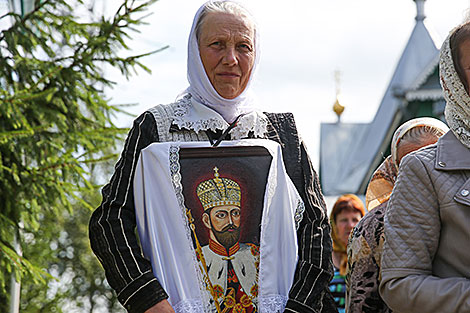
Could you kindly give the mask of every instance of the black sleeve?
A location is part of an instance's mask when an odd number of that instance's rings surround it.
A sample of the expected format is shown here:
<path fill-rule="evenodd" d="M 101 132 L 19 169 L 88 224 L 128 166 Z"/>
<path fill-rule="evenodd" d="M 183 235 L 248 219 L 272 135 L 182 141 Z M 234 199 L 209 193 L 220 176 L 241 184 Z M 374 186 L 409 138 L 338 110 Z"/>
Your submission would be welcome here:
<path fill-rule="evenodd" d="M 102 190 L 102 202 L 92 215 L 89 227 L 89 234 L 91 246 L 104 268 L 108 282 L 117 293 L 119 301 L 130 312 L 143 312 L 157 303 L 168 297 L 153 273 L 150 262 L 143 255 L 139 245 L 136 233 L 136 224 L 133 189 L 133 180 L 136 164 L 141 150 L 150 144 L 158 141 L 158 135 L 154 118 L 151 113 L 146 112 L 136 119 L 129 133 L 121 156 L 115 167 L 115 171 L 110 181 Z"/>
<path fill-rule="evenodd" d="M 337 312 L 337 310 L 330 292 L 328 286 L 333 275 L 333 268 L 331 259 L 332 253 L 332 244 L 329 221 L 327 216 L 326 205 L 320 188 L 318 176 L 314 170 L 303 143 L 300 148 L 301 166 L 304 184 L 302 188 L 297 188 L 305 204 L 305 211 L 298 231 L 299 259 L 295 273 L 294 281 L 289 294 L 289 298 L 284 312 L 293 313 L 328 312 Z"/>

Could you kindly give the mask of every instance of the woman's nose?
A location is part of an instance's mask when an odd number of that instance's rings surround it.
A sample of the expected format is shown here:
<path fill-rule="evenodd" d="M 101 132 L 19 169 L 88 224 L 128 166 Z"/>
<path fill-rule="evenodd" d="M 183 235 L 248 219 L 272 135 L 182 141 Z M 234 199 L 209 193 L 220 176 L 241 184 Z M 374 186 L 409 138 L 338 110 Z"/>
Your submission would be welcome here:
<path fill-rule="evenodd" d="M 234 47 L 227 47 L 225 51 L 224 57 L 223 60 L 224 64 L 229 65 L 233 65 L 237 63 L 236 52 Z"/>

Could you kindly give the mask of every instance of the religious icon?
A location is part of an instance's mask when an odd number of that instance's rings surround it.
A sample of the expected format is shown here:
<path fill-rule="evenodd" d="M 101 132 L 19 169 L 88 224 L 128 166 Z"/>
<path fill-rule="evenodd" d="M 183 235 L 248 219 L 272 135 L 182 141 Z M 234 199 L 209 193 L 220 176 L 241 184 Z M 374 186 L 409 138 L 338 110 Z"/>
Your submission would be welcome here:
<path fill-rule="evenodd" d="M 211 295 L 208 306 L 212 312 L 225 313 L 251 313 L 258 312 L 257 297 L 258 293 L 259 245 L 261 218 L 271 157 L 265 148 L 255 147 L 229 147 L 216 149 L 202 148 L 194 155 L 194 149 L 181 149 L 180 154 L 181 173 L 184 199 L 187 210 L 188 224 L 191 229 L 195 253 L 208 290 Z M 205 154 L 209 152 L 210 158 Z"/>

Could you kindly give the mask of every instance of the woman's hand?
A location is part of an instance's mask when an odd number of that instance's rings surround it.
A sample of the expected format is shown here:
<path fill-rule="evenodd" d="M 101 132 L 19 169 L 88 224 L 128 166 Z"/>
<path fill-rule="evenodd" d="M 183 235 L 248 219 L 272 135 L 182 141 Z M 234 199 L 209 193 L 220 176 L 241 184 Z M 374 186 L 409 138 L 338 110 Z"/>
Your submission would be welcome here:
<path fill-rule="evenodd" d="M 159 302 L 155 305 L 149 309 L 144 312 L 146 313 L 175 313 L 175 312 L 167 300 L 166 299 Z"/>

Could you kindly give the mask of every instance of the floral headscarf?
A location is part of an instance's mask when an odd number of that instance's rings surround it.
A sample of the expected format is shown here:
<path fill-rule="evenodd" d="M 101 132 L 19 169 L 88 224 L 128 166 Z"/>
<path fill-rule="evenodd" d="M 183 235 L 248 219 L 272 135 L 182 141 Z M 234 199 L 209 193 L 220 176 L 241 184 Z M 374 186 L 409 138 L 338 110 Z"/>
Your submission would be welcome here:
<path fill-rule="evenodd" d="M 367 188 L 366 195 L 366 207 L 368 211 L 385 202 L 389 200 L 392 191 L 398 174 L 397 168 L 392 160 L 391 156 L 388 156 L 381 165 L 377 168 L 372 177 Z"/>
<path fill-rule="evenodd" d="M 446 99 L 445 117 L 450 129 L 463 145 L 470 149 L 470 98 L 467 91 L 459 77 L 454 64 L 451 51 L 450 42 L 452 35 L 464 26 L 468 25 L 468 22 L 459 26 L 452 30 L 444 42 L 440 52 L 440 79 L 443 90 L 445 101 Z"/>

